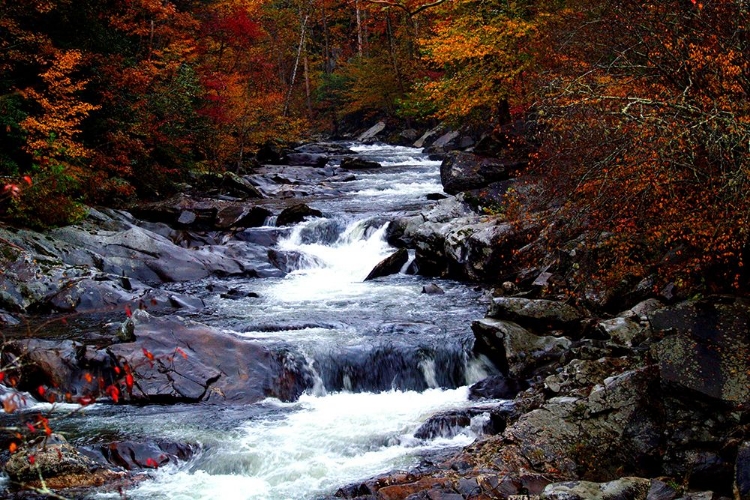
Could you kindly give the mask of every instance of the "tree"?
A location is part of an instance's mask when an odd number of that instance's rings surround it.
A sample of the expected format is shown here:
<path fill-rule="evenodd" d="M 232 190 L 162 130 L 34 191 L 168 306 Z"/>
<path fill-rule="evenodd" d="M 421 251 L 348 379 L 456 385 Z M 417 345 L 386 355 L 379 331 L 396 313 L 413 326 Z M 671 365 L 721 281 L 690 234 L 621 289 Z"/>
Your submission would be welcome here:
<path fill-rule="evenodd" d="M 652 276 L 654 287 L 671 280 L 684 287 L 699 286 L 710 292 L 747 287 L 745 264 L 748 239 L 747 228 L 750 206 L 744 193 L 748 186 L 750 130 L 750 45 L 745 31 L 750 15 L 744 3 L 731 0 L 714 0 L 703 3 L 680 1 L 634 3 L 582 1 L 563 11 L 547 33 L 550 52 L 544 61 L 546 85 L 542 86 L 538 108 L 545 135 L 537 166 L 546 173 L 547 202 L 557 206 L 551 219 L 558 222 L 552 245 L 561 245 L 577 236 L 593 257 L 590 265 L 577 271 L 582 282 L 594 278 L 609 283 Z M 603 41 L 600 33 L 612 34 Z"/>

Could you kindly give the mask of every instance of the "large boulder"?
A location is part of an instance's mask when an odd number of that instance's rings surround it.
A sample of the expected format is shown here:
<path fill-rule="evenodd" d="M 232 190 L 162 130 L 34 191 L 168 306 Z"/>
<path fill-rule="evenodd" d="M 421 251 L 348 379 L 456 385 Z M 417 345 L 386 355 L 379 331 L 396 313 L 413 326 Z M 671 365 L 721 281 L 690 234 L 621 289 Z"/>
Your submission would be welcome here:
<path fill-rule="evenodd" d="M 274 397 L 287 401 L 295 399 L 314 382 L 303 363 L 290 354 L 274 352 L 258 344 L 200 324 L 152 317 L 143 311 L 133 311 L 133 332 L 136 340 L 98 348 L 71 341 L 21 340 L 14 342 L 5 355 L 25 360 L 26 364 L 18 389 L 36 392 L 42 386 L 46 398 L 86 403 L 93 399 L 108 396 L 118 400 L 137 403 L 214 402 L 222 401 L 234 404 L 249 404 L 267 397 Z M 127 370 L 133 375 L 133 384 L 128 388 L 124 378 Z M 110 386 L 119 387 L 118 397 L 113 397 Z"/>
<path fill-rule="evenodd" d="M 551 362 L 558 361 L 571 345 L 571 340 L 550 336 L 537 336 L 514 322 L 489 318 L 485 318 L 472 323 L 472 329 L 476 337 L 475 352 L 485 355 L 495 363 L 502 373 L 516 380 L 522 380 L 530 376 L 534 370 Z"/>
<path fill-rule="evenodd" d="M 386 126 L 385 122 L 380 121 L 358 136 L 357 139 L 358 142 L 367 143 L 376 141 L 379 134 L 385 130 Z"/>
<path fill-rule="evenodd" d="M 484 157 L 465 152 L 452 152 L 443 162 L 440 170 L 442 183 L 445 191 L 450 194 L 455 194 L 462 191 L 484 188 L 491 183 L 506 180 L 525 165 L 521 164 L 503 162 L 494 158 Z"/>
<path fill-rule="evenodd" d="M 281 226 L 293 225 L 303 221 L 306 217 L 322 217 L 322 212 L 316 209 L 314 209 L 305 204 L 297 204 L 284 209 L 277 218 L 276 225 Z"/>
<path fill-rule="evenodd" d="M 649 315 L 652 328 L 667 337 L 655 346 L 662 379 L 673 386 L 689 391 L 699 393 L 731 405 L 747 408 L 750 403 L 750 304 L 741 299 L 708 298 L 704 300 L 681 303 L 675 306 L 658 310 Z"/>
<path fill-rule="evenodd" d="M 401 269 L 408 261 L 408 251 L 403 248 L 398 250 L 378 263 L 370 272 L 367 276 L 364 281 L 372 280 L 376 278 L 398 273 Z"/>

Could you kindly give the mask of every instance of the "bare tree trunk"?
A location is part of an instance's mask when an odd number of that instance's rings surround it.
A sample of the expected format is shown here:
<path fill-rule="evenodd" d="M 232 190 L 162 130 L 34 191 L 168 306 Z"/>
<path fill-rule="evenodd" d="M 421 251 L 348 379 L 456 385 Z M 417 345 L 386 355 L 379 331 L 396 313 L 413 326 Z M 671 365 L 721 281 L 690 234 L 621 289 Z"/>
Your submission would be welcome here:
<path fill-rule="evenodd" d="M 306 25 L 310 15 L 306 15 L 301 23 L 300 34 L 300 40 L 290 82 L 283 110 L 282 116 L 287 116 L 289 108 L 292 93 L 295 82 L 300 60 L 304 49 L 306 29 Z"/>
<path fill-rule="evenodd" d="M 363 55 L 363 40 L 362 23 L 360 5 L 360 0 L 355 0 L 356 17 L 357 31 L 358 53 L 361 59 Z"/>
<path fill-rule="evenodd" d="M 304 78 L 305 82 L 306 100 L 308 114 L 308 118 L 312 120 L 313 113 L 311 99 L 311 90 L 309 74 L 308 57 L 306 51 L 303 60 Z"/>

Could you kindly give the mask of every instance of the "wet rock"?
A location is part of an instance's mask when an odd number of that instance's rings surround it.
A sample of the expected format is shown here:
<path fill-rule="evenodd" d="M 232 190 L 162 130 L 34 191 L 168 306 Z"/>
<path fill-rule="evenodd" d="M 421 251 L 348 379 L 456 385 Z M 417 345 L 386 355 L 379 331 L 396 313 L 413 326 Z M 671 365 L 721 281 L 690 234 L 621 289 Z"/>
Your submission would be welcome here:
<path fill-rule="evenodd" d="M 491 304 L 487 316 L 491 318 L 510 320 L 527 327 L 545 330 L 554 329 L 571 329 L 579 325 L 584 316 L 581 312 L 569 305 L 562 302 L 539 299 L 529 299 L 517 297 L 495 297 Z"/>
<path fill-rule="evenodd" d="M 503 373 L 513 379 L 522 380 L 528 377 L 536 369 L 553 361 L 559 360 L 571 345 L 571 340 L 549 336 L 537 336 L 514 322 L 489 318 L 472 322 L 472 329 L 476 339 L 475 352 L 485 355 L 494 362 Z"/>
<path fill-rule="evenodd" d="M 423 286 L 422 291 L 421 293 L 428 294 L 444 294 L 445 292 L 440 286 L 434 283 L 429 283 L 431 284 L 425 285 Z"/>
<path fill-rule="evenodd" d="M 286 274 L 310 264 L 314 264 L 316 261 L 315 257 L 296 251 L 282 251 L 273 249 L 269 249 L 267 252 L 268 258 L 271 264 Z"/>
<path fill-rule="evenodd" d="M 394 253 L 377 264 L 370 272 L 367 276 L 364 281 L 368 281 L 376 278 L 399 273 L 402 267 L 407 263 L 409 257 L 407 249 L 401 248 Z"/>
<path fill-rule="evenodd" d="M 264 225 L 266 219 L 272 215 L 271 211 L 263 207 L 253 207 L 232 205 L 218 210 L 215 219 L 214 224 L 215 228 L 219 229 L 242 228 L 259 227 Z"/>
<path fill-rule="evenodd" d="M 719 297 L 700 301 L 682 303 L 672 307 L 661 309 L 649 315 L 653 330 L 670 335 L 656 345 L 662 379 L 676 387 L 697 392 L 733 405 L 747 406 L 750 402 L 750 337 L 747 332 L 750 328 L 750 305 L 739 299 L 724 303 Z"/>
<path fill-rule="evenodd" d="M 650 480 L 641 478 L 627 477 L 605 483 L 597 483 L 585 481 L 578 481 L 562 483 L 554 483 L 547 486 L 541 496 L 541 500 L 645 500 L 650 487 Z"/>
<path fill-rule="evenodd" d="M 441 437 L 450 438 L 460 433 L 462 429 L 467 428 L 471 425 L 471 416 L 468 411 L 457 410 L 443 413 L 433 416 L 416 431 L 414 435 L 417 439 L 433 439 L 437 437 Z"/>
<path fill-rule="evenodd" d="M 469 400 L 488 399 L 513 399 L 523 387 L 517 381 L 510 379 L 503 375 L 496 375 L 485 378 L 481 381 L 474 384 L 469 388 Z"/>
<path fill-rule="evenodd" d="M 750 441 L 744 441 L 739 447 L 736 461 L 734 483 L 733 488 L 736 499 L 743 500 L 750 500 Z"/>
<path fill-rule="evenodd" d="M 340 167 L 345 170 L 361 170 L 378 169 L 382 167 L 380 163 L 359 158 L 355 157 L 346 157 L 341 160 Z"/>
<path fill-rule="evenodd" d="M 440 193 L 430 193 L 426 195 L 426 199 L 430 200 L 431 201 L 436 201 L 444 199 L 446 199 L 448 196 L 444 194 Z"/>
<path fill-rule="evenodd" d="M 281 226 L 293 225 L 303 221 L 306 217 L 322 217 L 322 212 L 316 209 L 314 209 L 305 204 L 298 204 L 287 208 L 282 211 L 277 218 L 276 225 Z"/>
<path fill-rule="evenodd" d="M 103 460 L 112 465 L 131 471 L 143 469 L 154 469 L 170 463 L 175 463 L 188 460 L 194 455 L 197 448 L 192 445 L 156 440 L 158 441 L 133 441 L 113 442 L 94 449 L 94 453 L 100 454 Z"/>
<path fill-rule="evenodd" d="M 141 313 L 135 329 L 137 342 L 112 345 L 108 350 L 119 362 L 126 362 L 133 368 L 136 384 L 128 398 L 135 402 L 221 401 L 236 404 L 248 404 L 270 396 L 287 401 L 296 399 L 303 390 L 312 386 L 310 375 L 292 361 L 283 359 L 276 354 L 257 344 L 203 325 L 150 317 Z M 154 360 L 144 359 L 144 348 L 152 354 Z"/>
<path fill-rule="evenodd" d="M 507 180 L 515 170 L 520 169 L 519 165 L 503 163 L 496 159 L 476 155 L 471 153 L 461 152 L 452 152 L 443 162 L 441 166 L 441 182 L 446 193 L 453 194 L 464 191 L 483 188 L 494 182 Z"/>

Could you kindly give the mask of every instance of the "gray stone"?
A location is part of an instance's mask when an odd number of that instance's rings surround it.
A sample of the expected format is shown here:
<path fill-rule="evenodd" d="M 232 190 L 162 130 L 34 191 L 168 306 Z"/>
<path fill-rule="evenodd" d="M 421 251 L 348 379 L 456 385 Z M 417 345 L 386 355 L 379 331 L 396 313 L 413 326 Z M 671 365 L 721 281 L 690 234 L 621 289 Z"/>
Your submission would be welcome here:
<path fill-rule="evenodd" d="M 482 157 L 471 153 L 461 152 L 452 152 L 442 163 L 440 171 L 442 184 L 446 193 L 453 194 L 463 191 L 482 188 L 494 182 L 507 180 L 515 165 L 509 165 L 492 158 Z"/>
<path fill-rule="evenodd" d="M 598 323 L 597 328 L 602 333 L 616 343 L 621 345 L 630 346 L 639 345 L 648 335 L 648 329 L 639 323 L 627 318 L 621 317 L 618 317 L 607 320 L 603 320 Z"/>
<path fill-rule="evenodd" d="M 360 135 L 356 141 L 365 143 L 374 141 L 377 137 L 386 127 L 386 123 L 381 121 L 372 126 L 372 127 Z"/>
<path fill-rule="evenodd" d="M 514 322 L 489 318 L 485 318 L 471 323 L 476 338 L 475 351 L 488 356 L 498 367 L 505 374 L 514 379 L 521 380 L 529 376 L 534 369 L 540 366 L 559 359 L 570 347 L 571 341 L 565 338 L 535 335 Z"/>

